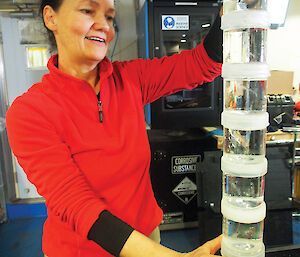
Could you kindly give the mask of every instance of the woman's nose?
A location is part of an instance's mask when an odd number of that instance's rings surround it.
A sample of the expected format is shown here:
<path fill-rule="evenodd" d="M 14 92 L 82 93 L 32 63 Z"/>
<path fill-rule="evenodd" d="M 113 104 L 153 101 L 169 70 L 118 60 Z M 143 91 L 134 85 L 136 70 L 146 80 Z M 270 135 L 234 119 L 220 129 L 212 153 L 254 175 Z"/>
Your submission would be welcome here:
<path fill-rule="evenodd" d="M 103 15 L 97 15 L 94 20 L 94 28 L 97 30 L 109 31 L 110 27 L 109 21 L 107 20 L 106 16 L 102 14 Z"/>

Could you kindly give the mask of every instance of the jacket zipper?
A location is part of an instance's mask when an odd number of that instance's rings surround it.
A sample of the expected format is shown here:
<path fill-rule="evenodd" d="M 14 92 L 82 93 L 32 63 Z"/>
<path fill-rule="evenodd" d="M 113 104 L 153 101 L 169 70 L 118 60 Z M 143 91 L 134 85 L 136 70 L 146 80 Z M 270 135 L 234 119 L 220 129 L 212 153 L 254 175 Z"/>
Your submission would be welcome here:
<path fill-rule="evenodd" d="M 103 123 L 103 116 L 102 103 L 100 99 L 100 91 L 98 95 L 97 94 L 98 102 L 98 107 L 99 117 L 100 123 Z"/>

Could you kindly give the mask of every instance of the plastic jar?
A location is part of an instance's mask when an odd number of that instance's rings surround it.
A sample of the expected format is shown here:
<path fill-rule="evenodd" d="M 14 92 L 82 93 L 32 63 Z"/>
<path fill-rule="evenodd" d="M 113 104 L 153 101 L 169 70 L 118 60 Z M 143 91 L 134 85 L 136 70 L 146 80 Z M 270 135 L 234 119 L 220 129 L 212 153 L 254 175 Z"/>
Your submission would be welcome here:
<path fill-rule="evenodd" d="M 270 75 L 269 67 L 265 64 L 260 63 L 246 64 L 234 64 L 224 63 L 222 70 L 222 75 L 224 79 L 224 110 L 256 111 L 266 111 L 267 101 L 266 92 L 267 80 Z"/>
<path fill-rule="evenodd" d="M 224 80 L 224 109 L 231 110 L 259 111 L 266 111 L 267 102 L 266 99 L 266 88 L 267 80 L 259 80 L 255 81 L 247 80 Z"/>
<path fill-rule="evenodd" d="M 223 216 L 223 229 L 222 250 L 222 255 L 227 257 L 236 256 L 264 256 L 263 234 L 264 220 L 266 213 L 266 206 L 264 202 L 258 206 L 253 208 L 241 208 L 233 206 L 225 200 L 223 198 L 221 204 L 221 209 Z"/>
<path fill-rule="evenodd" d="M 224 135 L 223 150 L 223 155 L 230 159 L 235 161 L 244 160 L 261 162 L 261 160 L 265 158 L 265 136 L 266 128 L 269 124 L 268 119 L 269 116 L 267 112 L 256 112 L 234 111 L 223 111 L 221 117 L 221 123 L 223 126 Z"/>
<path fill-rule="evenodd" d="M 262 158 L 265 156 L 265 129 L 259 130 L 237 130 L 228 128 L 224 128 L 224 140 L 223 145 L 224 155 L 228 154 L 232 157 L 229 158 L 239 159 L 244 158 L 251 160 Z"/>
<path fill-rule="evenodd" d="M 223 53 L 223 63 L 253 63 L 258 62 L 262 63 L 266 62 L 266 51 L 267 29 L 269 26 L 268 16 L 267 12 L 263 11 L 245 11 L 243 12 L 237 12 L 228 14 L 222 16 L 222 28 L 224 31 L 223 38 L 224 36 Z"/>
<path fill-rule="evenodd" d="M 224 235 L 222 239 L 221 249 L 221 253 L 223 257 L 265 257 L 265 247 L 262 241 L 263 240 L 258 240 L 236 239 L 231 239 Z M 249 225 L 249 229 L 251 229 L 250 227 Z"/>
<path fill-rule="evenodd" d="M 241 63 L 262 62 L 266 62 L 266 46 L 267 30 L 259 28 L 245 28 L 241 29 L 237 29 L 224 32 L 224 40 L 225 44 L 224 51 L 223 62 L 232 63 Z"/>
<path fill-rule="evenodd" d="M 223 1 L 224 13 L 229 13 L 235 11 L 254 10 L 267 10 L 267 0 L 225 0 Z"/>
<path fill-rule="evenodd" d="M 222 75 L 224 79 L 224 110 L 256 111 L 266 111 L 267 104 L 266 89 L 267 83 L 267 79 L 270 75 L 269 67 L 265 64 L 255 63 L 257 64 L 232 64 L 224 63 L 222 70 Z"/>
<path fill-rule="evenodd" d="M 233 162 L 224 155 L 221 160 L 221 169 L 223 172 L 223 199 L 230 204 L 242 208 L 252 208 L 257 206 L 263 203 L 264 199 L 264 195 L 265 175 L 267 172 L 267 161 L 265 157 L 261 162 L 246 163 L 242 161 L 237 163 Z"/>

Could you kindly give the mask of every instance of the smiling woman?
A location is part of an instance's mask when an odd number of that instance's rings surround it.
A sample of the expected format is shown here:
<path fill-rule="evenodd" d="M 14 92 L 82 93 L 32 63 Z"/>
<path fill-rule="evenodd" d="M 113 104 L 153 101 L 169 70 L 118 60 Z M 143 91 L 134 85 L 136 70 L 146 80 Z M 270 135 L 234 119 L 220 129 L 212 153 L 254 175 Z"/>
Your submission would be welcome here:
<path fill-rule="evenodd" d="M 89 73 L 94 76 L 88 78 L 88 82 L 94 87 L 96 92 L 100 90 L 97 88 L 98 79 L 95 75 L 97 72 L 97 65 L 105 57 L 108 47 L 114 36 L 113 20 L 115 13 L 113 0 L 98 1 L 90 0 L 64 0 L 55 11 L 50 5 L 46 5 L 43 10 L 44 21 L 46 26 L 54 35 L 59 55 L 59 69 L 68 74 L 81 78 L 86 79 Z"/>
<path fill-rule="evenodd" d="M 119 256 L 123 257 L 201 257 L 210 256 L 216 252 L 220 246 L 220 237 L 189 253 L 179 253 L 159 245 L 159 233 L 157 228 L 162 220 L 162 211 L 158 206 L 154 197 L 149 177 L 150 153 L 144 118 L 143 106 L 161 97 L 186 88 L 190 89 L 212 80 L 221 73 L 220 53 L 218 49 L 222 48 L 222 36 L 219 16 L 205 40 L 194 49 L 161 59 L 145 60 L 138 59 L 127 62 L 110 62 L 106 55 L 107 49 L 114 36 L 113 21 L 115 14 L 114 0 L 42 0 L 41 5 L 45 26 L 52 34 L 56 43 L 58 54 L 52 56 L 48 62 L 49 73 L 42 77 L 42 81 L 34 85 L 24 94 L 13 102 L 6 115 L 7 130 L 11 147 L 20 164 L 30 180 L 46 200 L 48 216 L 44 226 L 43 237 L 43 251 L 49 257 L 74 257 L 78 256 L 99 257 Z"/>

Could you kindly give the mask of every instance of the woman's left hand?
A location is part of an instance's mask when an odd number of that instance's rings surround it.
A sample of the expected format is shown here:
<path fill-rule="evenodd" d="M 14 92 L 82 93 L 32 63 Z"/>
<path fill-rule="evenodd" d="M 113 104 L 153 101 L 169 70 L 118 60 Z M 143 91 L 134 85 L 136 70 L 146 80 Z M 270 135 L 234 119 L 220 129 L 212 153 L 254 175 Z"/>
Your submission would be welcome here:
<path fill-rule="evenodd" d="M 212 240 L 207 242 L 195 250 L 191 252 L 184 254 L 183 257 L 203 257 L 216 256 L 214 255 L 221 247 L 222 235 L 221 235 L 216 238 Z"/>

